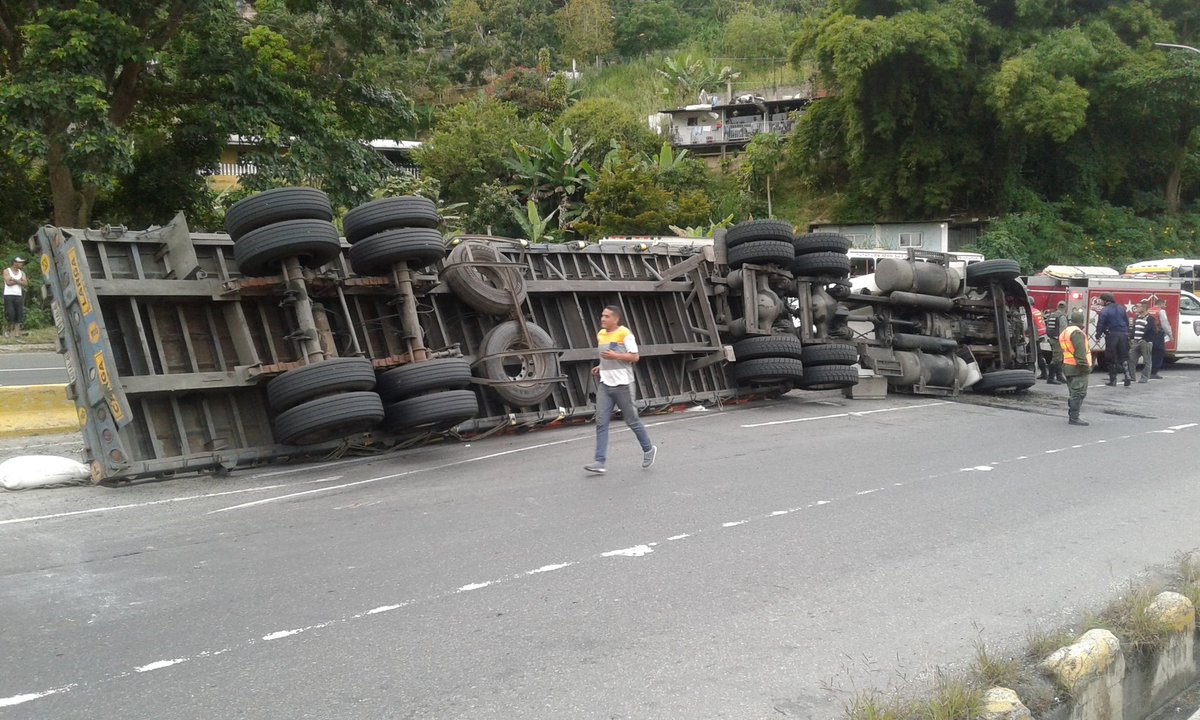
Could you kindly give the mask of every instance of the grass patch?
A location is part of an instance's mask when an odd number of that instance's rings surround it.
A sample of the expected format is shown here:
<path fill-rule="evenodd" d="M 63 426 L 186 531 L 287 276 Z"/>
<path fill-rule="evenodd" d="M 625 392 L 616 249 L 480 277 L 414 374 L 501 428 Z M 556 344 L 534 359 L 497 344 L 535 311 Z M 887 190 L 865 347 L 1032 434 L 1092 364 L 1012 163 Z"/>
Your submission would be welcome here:
<path fill-rule="evenodd" d="M 983 690 L 963 680 L 952 679 L 939 676 L 938 684 L 924 711 L 919 717 L 923 720 L 975 720 L 983 709 Z"/>
<path fill-rule="evenodd" d="M 1028 635 L 1027 640 L 1026 661 L 1032 663 L 1038 663 L 1045 659 L 1059 649 L 1074 642 L 1077 634 L 1066 628 L 1058 628 L 1049 630 L 1034 631 Z"/>
<path fill-rule="evenodd" d="M 1084 619 L 1083 630 L 1104 629 L 1111 631 L 1120 641 L 1123 650 L 1128 654 L 1145 654 L 1160 648 L 1172 629 L 1169 623 L 1147 615 L 1146 610 L 1163 588 L 1155 586 L 1135 587 L 1131 584 L 1119 598 L 1099 613 L 1090 614 Z"/>
<path fill-rule="evenodd" d="M 58 333 L 54 327 L 46 327 L 30 330 L 23 330 L 20 338 L 8 336 L 0 336 L 0 346 L 9 347 L 18 347 L 24 345 L 53 344 Z"/>
<path fill-rule="evenodd" d="M 1006 658 L 990 653 L 983 642 L 978 642 L 976 648 L 976 658 L 972 668 L 973 681 L 976 686 L 985 688 L 996 687 L 1014 688 L 1020 682 L 1022 670 L 1020 662 L 1014 658 Z"/>
<path fill-rule="evenodd" d="M 873 692 L 858 694 L 846 708 L 845 720 L 916 720 L 915 708 L 912 703 L 889 697 Z"/>
<path fill-rule="evenodd" d="M 1178 568 L 1179 582 L 1179 593 L 1187 597 L 1195 607 L 1200 608 L 1200 561 L 1193 552 L 1180 555 Z"/>

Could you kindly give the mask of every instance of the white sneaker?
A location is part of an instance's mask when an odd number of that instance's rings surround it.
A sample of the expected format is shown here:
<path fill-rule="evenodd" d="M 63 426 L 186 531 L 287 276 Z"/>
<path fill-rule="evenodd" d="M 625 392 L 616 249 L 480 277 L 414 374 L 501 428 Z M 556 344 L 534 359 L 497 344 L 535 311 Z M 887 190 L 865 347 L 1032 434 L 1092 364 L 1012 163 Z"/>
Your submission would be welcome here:
<path fill-rule="evenodd" d="M 606 474 L 606 469 L 604 465 L 600 463 L 592 463 L 584 466 L 584 470 L 590 473 L 599 474 Z"/>
<path fill-rule="evenodd" d="M 651 449 L 644 452 L 642 466 L 643 469 L 651 467 L 655 462 L 657 451 L 657 446 L 652 445 Z"/>

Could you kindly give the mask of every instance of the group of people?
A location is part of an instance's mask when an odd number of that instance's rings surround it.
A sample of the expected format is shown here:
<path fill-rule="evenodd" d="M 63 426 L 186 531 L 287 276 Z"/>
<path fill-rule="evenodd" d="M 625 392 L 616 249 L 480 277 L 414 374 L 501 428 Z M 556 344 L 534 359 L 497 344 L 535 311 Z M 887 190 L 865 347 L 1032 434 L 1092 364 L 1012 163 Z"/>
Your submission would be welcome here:
<path fill-rule="evenodd" d="M 1098 315 L 1094 336 L 1097 341 L 1103 339 L 1109 377 L 1105 385 L 1115 387 L 1120 374 L 1125 387 L 1130 387 L 1138 372 L 1138 363 L 1142 365 L 1138 382 L 1145 383 L 1152 379 L 1163 379 L 1159 373 L 1165 358 L 1165 346 L 1171 339 L 1165 299 L 1143 299 L 1138 303 L 1131 323 L 1125 307 L 1116 303 L 1112 294 L 1105 292 L 1100 297 L 1103 306 Z M 1048 384 L 1068 384 L 1068 420 L 1070 424 L 1086 426 L 1090 424 L 1080 418 L 1080 410 L 1087 391 L 1087 379 L 1094 365 L 1092 351 L 1086 329 L 1087 314 L 1082 306 L 1072 309 L 1070 315 L 1066 314 L 1067 302 L 1059 301 L 1054 311 L 1043 315 L 1038 309 L 1033 310 L 1040 343 L 1044 338 L 1049 352 L 1038 351 L 1039 379 L 1045 379 Z"/>

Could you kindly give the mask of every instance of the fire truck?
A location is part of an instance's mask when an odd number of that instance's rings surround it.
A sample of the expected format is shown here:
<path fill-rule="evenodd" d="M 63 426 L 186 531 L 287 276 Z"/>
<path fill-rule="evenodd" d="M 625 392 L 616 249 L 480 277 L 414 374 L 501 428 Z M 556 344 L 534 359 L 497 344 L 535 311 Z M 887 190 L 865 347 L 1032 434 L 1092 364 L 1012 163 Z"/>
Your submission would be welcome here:
<path fill-rule="evenodd" d="M 1052 311 L 1060 300 L 1067 301 L 1067 313 L 1078 306 L 1087 310 L 1089 336 L 1094 337 L 1097 318 L 1102 305 L 1100 297 L 1104 292 L 1112 293 L 1115 301 L 1125 307 L 1131 318 L 1137 303 L 1142 299 L 1165 300 L 1171 338 L 1165 347 L 1167 363 L 1181 359 L 1200 357 L 1200 298 L 1183 288 L 1183 280 L 1176 277 L 1140 277 L 1130 274 L 1122 274 L 1111 268 L 1091 266 L 1047 266 L 1042 272 L 1027 278 L 1026 284 L 1032 305 L 1044 313 Z M 1102 340 L 1094 350 L 1103 353 Z"/>

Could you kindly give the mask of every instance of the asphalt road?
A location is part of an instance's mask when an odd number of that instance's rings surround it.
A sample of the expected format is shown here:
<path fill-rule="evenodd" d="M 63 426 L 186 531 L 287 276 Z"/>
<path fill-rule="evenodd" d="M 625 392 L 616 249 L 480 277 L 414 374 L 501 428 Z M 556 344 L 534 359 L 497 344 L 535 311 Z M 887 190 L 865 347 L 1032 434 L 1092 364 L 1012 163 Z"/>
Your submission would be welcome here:
<path fill-rule="evenodd" d="M 68 379 L 63 357 L 53 352 L 0 352 L 0 386 L 18 386 L 44 384 L 65 384 Z"/>
<path fill-rule="evenodd" d="M 981 640 L 993 647 L 1019 647 L 1030 631 L 1068 624 L 1112 599 L 1133 578 L 1200 544 L 1195 455 L 1200 432 L 1200 367 L 1183 363 L 1163 380 L 1126 389 L 1093 387 L 1083 412 L 1091 428 L 1068 427 L 1063 390 L 1042 385 L 1024 398 L 961 401 L 899 396 L 873 401 L 797 393 L 775 402 L 649 418 L 660 461 L 644 472 L 630 433 L 615 433 L 608 477 L 587 477 L 579 470 L 591 452 L 591 426 L 422 448 L 389 456 L 127 486 L 0 493 L 0 668 L 0 718 L 644 718 L 835 718 L 856 690 L 927 684 L 935 668 L 962 669 Z"/>

